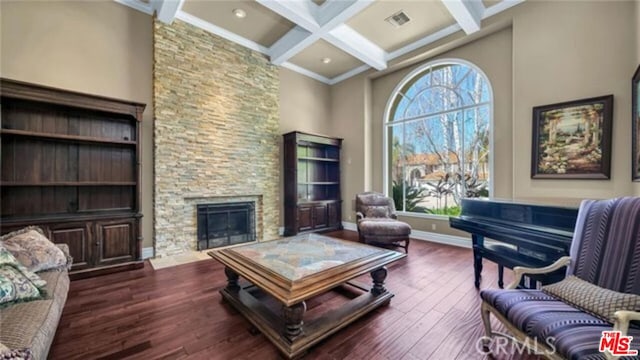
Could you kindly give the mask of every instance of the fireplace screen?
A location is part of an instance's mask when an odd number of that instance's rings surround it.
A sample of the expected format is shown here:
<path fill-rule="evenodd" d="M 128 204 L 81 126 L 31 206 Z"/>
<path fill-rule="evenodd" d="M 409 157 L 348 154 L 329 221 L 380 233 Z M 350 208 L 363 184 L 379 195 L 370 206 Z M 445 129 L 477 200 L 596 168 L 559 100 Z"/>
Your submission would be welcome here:
<path fill-rule="evenodd" d="M 253 202 L 237 202 L 235 203 L 201 204 L 197 206 L 197 249 L 201 250 L 254 241 L 255 239 L 255 206 Z"/>

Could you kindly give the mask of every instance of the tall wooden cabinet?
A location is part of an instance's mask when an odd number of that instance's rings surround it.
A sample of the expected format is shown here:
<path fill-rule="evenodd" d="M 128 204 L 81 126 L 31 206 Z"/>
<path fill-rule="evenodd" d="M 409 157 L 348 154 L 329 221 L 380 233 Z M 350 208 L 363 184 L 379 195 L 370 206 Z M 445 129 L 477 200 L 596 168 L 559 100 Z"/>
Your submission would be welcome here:
<path fill-rule="evenodd" d="M 30 225 L 40 225 L 54 243 L 67 243 L 74 259 L 71 275 L 75 278 L 142 266 L 141 252 L 140 205 L 140 123 L 145 105 L 131 102 L 67 91 L 10 80 L 2 79 L 0 83 L 1 115 L 1 173 L 0 177 L 1 199 L 1 230 L 2 234 Z"/>
<path fill-rule="evenodd" d="M 285 198 L 285 235 L 289 236 L 304 232 L 334 230 L 342 228 L 341 221 L 340 162 L 341 139 L 298 132 L 284 133 L 284 176 Z"/>

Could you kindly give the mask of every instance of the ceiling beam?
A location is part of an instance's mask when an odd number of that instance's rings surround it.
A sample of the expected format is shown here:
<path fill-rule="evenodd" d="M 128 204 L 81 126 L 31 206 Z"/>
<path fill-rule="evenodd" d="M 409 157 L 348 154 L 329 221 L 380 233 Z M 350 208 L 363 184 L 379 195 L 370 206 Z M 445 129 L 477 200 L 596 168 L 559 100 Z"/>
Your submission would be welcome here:
<path fill-rule="evenodd" d="M 329 0 L 321 7 L 308 8 L 312 1 L 290 1 L 256 0 L 261 4 L 298 25 L 273 44 L 269 50 L 272 63 L 281 65 L 319 39 L 324 39 L 335 46 L 362 61 L 368 65 L 380 70 L 386 68 L 386 55 L 385 51 L 343 23 L 373 3 L 373 0 Z"/>
<path fill-rule="evenodd" d="M 481 0 L 443 0 L 443 3 L 450 13 L 465 32 L 468 35 L 480 30 L 481 26 L 481 22 L 485 8 L 484 7 Z"/>
<path fill-rule="evenodd" d="M 378 70 L 382 70 L 387 69 L 386 52 L 378 46 L 347 25 L 342 24 L 333 29 L 326 35 L 323 38 L 333 45 L 346 52 L 368 65 Z"/>
<path fill-rule="evenodd" d="M 152 0 L 151 3 L 152 8 L 155 10 L 157 19 L 162 22 L 166 24 L 171 24 L 182 7 L 184 0 Z"/>
<path fill-rule="evenodd" d="M 316 18 L 318 22 L 326 31 L 332 29 L 337 26 L 342 24 L 372 4 L 375 0 L 327 0 L 323 7 L 319 9 Z"/>
<path fill-rule="evenodd" d="M 296 26 L 288 32 L 273 44 L 269 49 L 268 53 L 273 64 L 277 65 L 281 65 L 301 51 L 319 39 L 319 36 L 315 33 L 310 32 L 299 26 Z"/>

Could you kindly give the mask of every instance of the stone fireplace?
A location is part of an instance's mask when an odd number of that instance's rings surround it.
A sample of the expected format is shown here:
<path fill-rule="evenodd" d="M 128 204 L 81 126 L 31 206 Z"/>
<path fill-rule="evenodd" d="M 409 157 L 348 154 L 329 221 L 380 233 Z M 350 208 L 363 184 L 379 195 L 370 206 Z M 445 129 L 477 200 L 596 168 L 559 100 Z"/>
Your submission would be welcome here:
<path fill-rule="evenodd" d="M 198 250 L 198 205 L 209 204 L 217 205 L 238 202 L 254 202 L 255 239 L 259 241 L 278 238 L 280 192 L 279 187 L 279 77 L 278 70 L 262 55 L 176 19 L 171 26 L 155 21 L 154 28 L 154 222 L 156 258 Z"/>

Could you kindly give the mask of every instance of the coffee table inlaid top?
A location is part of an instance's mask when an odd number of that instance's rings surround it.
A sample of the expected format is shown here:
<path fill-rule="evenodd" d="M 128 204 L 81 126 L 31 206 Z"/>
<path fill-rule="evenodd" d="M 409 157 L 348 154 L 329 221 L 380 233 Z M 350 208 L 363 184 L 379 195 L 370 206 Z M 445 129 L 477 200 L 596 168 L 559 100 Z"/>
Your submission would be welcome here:
<path fill-rule="evenodd" d="M 312 233 L 306 235 L 212 251 L 208 254 L 254 284 L 272 295 L 288 306 L 326 291 L 333 287 L 360 275 L 369 272 L 406 256 L 405 254 L 390 250 L 371 246 L 355 242 L 342 240 Z"/>

